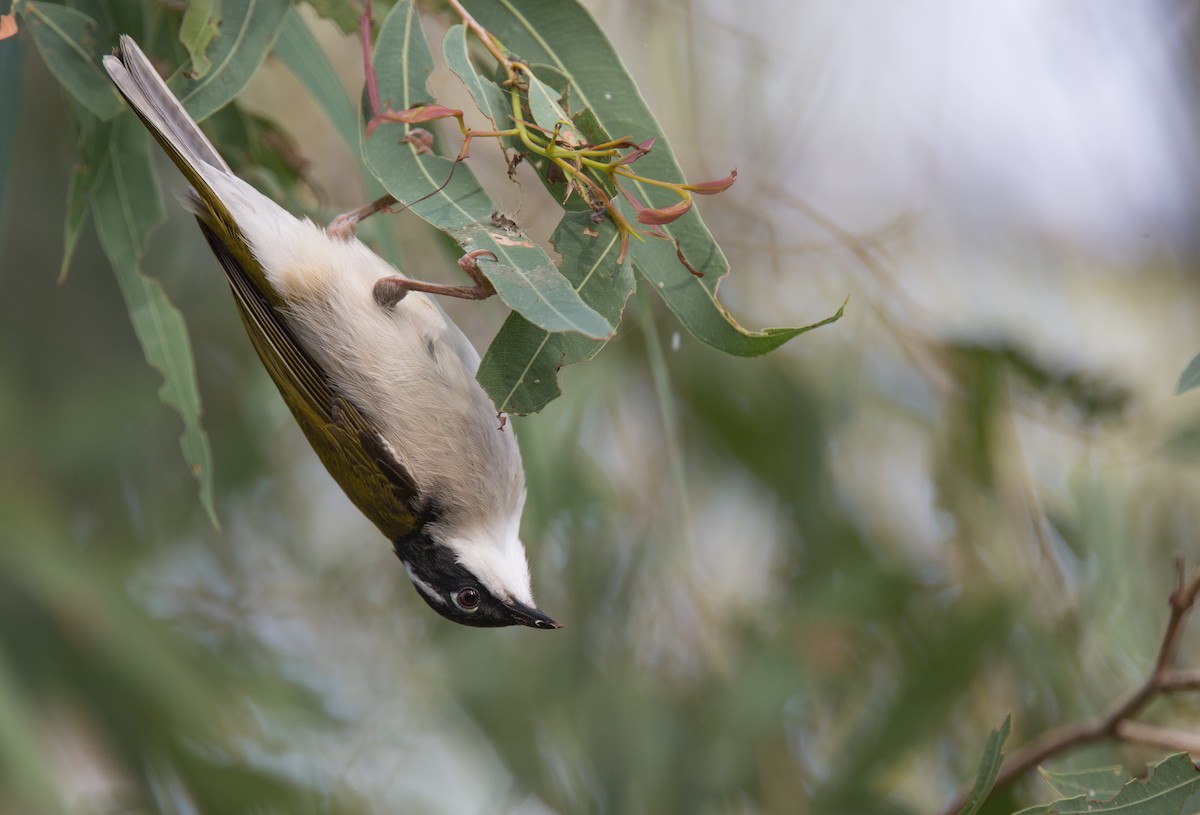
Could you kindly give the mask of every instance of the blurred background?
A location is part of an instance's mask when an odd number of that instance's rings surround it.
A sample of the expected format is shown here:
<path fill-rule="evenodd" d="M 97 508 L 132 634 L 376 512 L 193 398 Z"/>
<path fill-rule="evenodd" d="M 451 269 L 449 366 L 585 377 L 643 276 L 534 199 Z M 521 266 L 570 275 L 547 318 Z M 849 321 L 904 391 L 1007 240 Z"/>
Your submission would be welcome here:
<path fill-rule="evenodd" d="M 516 420 L 530 487 L 523 531 L 540 605 L 567 626 L 560 632 L 461 629 L 428 612 L 384 541 L 323 472 L 253 354 L 216 267 L 190 218 L 174 205 L 143 261 L 187 317 L 216 465 L 219 531 L 209 525 L 179 451 L 180 419 L 162 405 L 95 235 L 86 228 L 66 282 L 56 284 L 74 139 L 60 90 L 29 43 L 21 43 L 19 119 L 0 232 L 0 812 L 915 813 L 938 811 L 972 778 L 988 732 L 1013 712 L 1015 745 L 1054 725 L 1095 713 L 1146 676 L 1165 621 L 1175 554 L 1200 561 L 1200 395 L 1173 396 L 1179 374 L 1200 346 L 1195 2 L 865 2 L 592 0 L 588 4 L 636 77 L 693 180 L 740 172 L 734 188 L 699 205 L 734 267 L 720 294 L 744 326 L 800 325 L 826 317 L 849 295 L 846 317 L 761 359 L 728 358 L 693 341 L 650 294 L 631 299 L 620 336 L 594 361 L 563 372 L 564 396 L 538 416 Z M 352 157 L 285 67 L 269 60 L 240 102 L 290 133 L 306 166 L 308 209 L 324 218 L 366 199 Z M 429 280 L 454 277 L 453 257 L 412 218 L 390 218 L 407 272 Z M 495 149 L 477 151 L 508 214 L 545 236 L 547 206 L 537 182 L 507 185 Z M 304 11 L 355 98 L 361 83 L 358 43 Z M 1171 750 L 1105 744 L 1055 760 L 1059 768 L 1156 761 Z M 482 350 L 505 316 L 499 303 L 446 304 Z M 1155 703 L 1146 718 L 1194 734 L 1200 727 L 1196 695 Z M 993 814 L 1055 796 L 1033 777 L 998 797 Z M 1200 634 L 1185 639 L 1183 662 L 1200 667 Z M 452 75 L 437 76 L 438 94 L 461 94 Z M 182 180 L 162 161 L 168 201 Z"/>

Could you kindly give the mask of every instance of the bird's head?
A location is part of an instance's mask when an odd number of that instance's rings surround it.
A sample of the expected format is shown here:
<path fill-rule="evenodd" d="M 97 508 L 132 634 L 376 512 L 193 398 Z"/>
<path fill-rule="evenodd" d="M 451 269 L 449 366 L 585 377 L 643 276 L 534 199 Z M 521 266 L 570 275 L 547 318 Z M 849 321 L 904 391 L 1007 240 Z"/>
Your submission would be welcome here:
<path fill-rule="evenodd" d="M 452 532 L 440 523 L 426 525 L 420 532 L 396 542 L 396 551 L 419 595 L 439 614 L 459 624 L 477 627 L 498 627 L 521 625 L 542 629 L 558 629 L 561 625 L 536 608 L 531 594 L 530 579 L 524 548 L 515 534 L 496 536 L 485 530 Z"/>

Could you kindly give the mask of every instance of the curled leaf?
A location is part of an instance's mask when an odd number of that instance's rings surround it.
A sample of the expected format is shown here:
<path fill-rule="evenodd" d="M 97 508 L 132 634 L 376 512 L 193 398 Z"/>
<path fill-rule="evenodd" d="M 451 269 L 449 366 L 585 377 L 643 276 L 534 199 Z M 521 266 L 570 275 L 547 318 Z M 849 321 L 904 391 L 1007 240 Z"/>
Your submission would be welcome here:
<path fill-rule="evenodd" d="M 691 185 L 684 185 L 683 189 L 685 189 L 697 194 L 706 195 L 710 195 L 717 194 L 726 190 L 732 186 L 737 177 L 736 167 L 729 175 L 723 178 Z"/>

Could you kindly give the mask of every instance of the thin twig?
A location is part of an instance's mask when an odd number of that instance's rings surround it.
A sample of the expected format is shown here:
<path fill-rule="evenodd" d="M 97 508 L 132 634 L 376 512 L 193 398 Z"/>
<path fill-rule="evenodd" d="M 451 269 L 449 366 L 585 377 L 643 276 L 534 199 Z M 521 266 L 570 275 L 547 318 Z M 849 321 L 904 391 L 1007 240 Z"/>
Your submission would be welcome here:
<path fill-rule="evenodd" d="M 485 28 L 456 0 L 448 0 L 448 4 L 462 20 L 465 26 L 475 34 L 489 52 L 503 67 L 510 81 L 514 78 L 513 69 L 514 61 L 508 58 L 498 40 Z"/>
<path fill-rule="evenodd" d="M 371 0 L 365 0 L 362 13 L 359 19 L 360 36 L 364 63 L 364 75 L 372 116 L 378 115 L 381 110 L 381 101 L 378 88 L 378 83 L 373 64 L 371 31 L 373 23 Z"/>
<path fill-rule="evenodd" d="M 1175 752 L 1187 752 L 1193 754 L 1200 754 L 1200 735 L 1148 724 L 1135 720 L 1125 720 L 1117 724 L 1116 736 L 1124 741 L 1148 745 Z"/>
<path fill-rule="evenodd" d="M 1200 670 L 1195 669 L 1191 670 L 1177 670 L 1169 672 L 1161 684 L 1164 692 L 1177 692 L 1200 691 Z"/>
<path fill-rule="evenodd" d="M 1176 656 L 1185 620 L 1200 592 L 1200 567 L 1189 576 L 1185 575 L 1182 558 L 1175 558 L 1176 584 L 1169 599 L 1170 616 L 1151 672 L 1142 685 L 1113 704 L 1105 714 L 1048 731 L 1031 743 L 1013 753 L 1004 764 L 993 787 L 993 792 L 1006 786 L 1028 771 L 1053 756 L 1086 744 L 1111 738 L 1134 741 L 1147 742 L 1147 738 L 1138 738 L 1150 734 L 1167 738 L 1165 734 L 1186 735 L 1132 721 L 1157 695 L 1174 690 L 1190 689 L 1196 686 L 1179 682 L 1180 677 L 1190 680 L 1200 679 L 1197 671 L 1173 671 L 1170 667 Z M 965 804 L 967 793 L 962 793 L 943 811 L 943 815 L 956 815 Z"/>

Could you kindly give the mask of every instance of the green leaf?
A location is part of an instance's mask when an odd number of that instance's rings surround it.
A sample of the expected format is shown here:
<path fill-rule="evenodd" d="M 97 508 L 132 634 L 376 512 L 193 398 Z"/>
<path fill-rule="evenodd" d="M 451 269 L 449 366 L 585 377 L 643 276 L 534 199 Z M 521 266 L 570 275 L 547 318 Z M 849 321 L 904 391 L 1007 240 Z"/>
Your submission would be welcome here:
<path fill-rule="evenodd" d="M 206 53 L 213 40 L 220 37 L 221 9 L 221 0 L 189 0 L 182 20 L 179 35 L 179 42 L 185 47 L 192 61 L 191 78 L 201 79 L 212 69 L 212 62 Z"/>
<path fill-rule="evenodd" d="M 1039 772 L 1048 784 L 1059 794 L 1066 798 L 1082 795 L 1092 799 L 1112 798 L 1131 780 L 1131 776 L 1119 765 L 1109 766 L 1079 771 L 1057 772 L 1039 767 Z"/>
<path fill-rule="evenodd" d="M 289 134 L 270 119 L 250 113 L 235 101 L 217 112 L 206 121 L 206 128 L 214 143 L 220 145 L 222 155 L 237 175 L 263 190 L 287 209 L 294 210 L 303 209 L 304 204 L 297 194 L 297 188 L 303 184 L 304 162 Z"/>
<path fill-rule="evenodd" d="M 181 445 L 188 466 L 199 483 L 200 500 L 213 523 L 217 524 L 212 488 L 212 459 L 208 439 L 200 421 L 202 411 L 188 332 L 181 312 L 172 304 L 159 283 L 141 272 L 139 265 L 149 234 L 165 217 L 147 134 L 136 117 L 129 113 L 114 121 L 104 163 L 92 193 L 92 212 L 101 245 L 112 266 L 136 334 L 148 362 L 165 378 L 159 393 L 161 400 L 179 413 L 184 423 Z"/>
<path fill-rule="evenodd" d="M 533 100 L 548 93 L 563 101 L 560 106 L 556 101 L 551 107 L 539 102 L 542 112 L 538 124 L 549 122 L 547 129 L 552 129 L 558 115 L 570 115 L 574 139 L 595 144 L 608 143 L 611 139 L 589 108 L 573 111 L 569 91 L 571 84 L 570 78 L 551 66 L 540 63 L 529 66 L 542 89 L 531 91 L 526 101 L 526 108 L 532 108 Z M 552 169 L 552 162 L 546 157 L 531 153 L 525 156 L 526 162 L 534 169 L 552 197 L 568 210 L 591 212 L 591 204 L 570 182 L 558 168 Z M 619 191 L 606 174 L 601 173 L 590 176 L 605 192 L 607 198 L 612 198 Z M 519 139 L 510 139 L 507 144 L 514 150 L 524 153 L 525 149 Z M 531 109 L 529 115 L 534 115 Z"/>
<path fill-rule="evenodd" d="M 3 213 L 7 176 L 17 132 L 21 97 L 22 59 L 22 40 L 17 37 L 11 37 L 0 41 L 0 217 Z"/>
<path fill-rule="evenodd" d="M 1011 728 L 1011 715 L 1006 717 L 1000 728 L 992 731 L 986 744 L 978 769 L 975 782 L 964 806 L 958 815 L 975 815 L 983 805 L 995 784 L 1003 759 L 1003 747 Z"/>
<path fill-rule="evenodd" d="M 553 132 L 558 126 L 560 139 L 568 145 L 579 145 L 585 141 L 575 129 L 569 116 L 559 103 L 562 93 L 539 79 L 532 73 L 528 78 L 528 101 L 531 113 L 537 125 L 545 131 Z"/>
<path fill-rule="evenodd" d="M 77 149 L 78 157 L 69 182 L 66 213 L 64 223 L 64 250 L 58 278 L 58 284 L 65 282 L 78 238 L 87 219 L 89 201 L 108 147 L 109 129 L 79 104 L 74 102 L 72 109 L 77 131 Z"/>
<path fill-rule="evenodd" d="M 1075 813 L 1088 812 L 1088 799 L 1083 795 L 1061 800 L 1053 804 L 1037 805 L 1019 811 L 1014 815 L 1052 815 L 1052 813 Z"/>
<path fill-rule="evenodd" d="M 511 126 L 511 108 L 508 102 L 508 95 L 496 84 L 479 73 L 470 57 L 466 26 L 457 23 L 448 30 L 442 42 L 443 55 L 448 67 L 457 75 L 467 88 L 480 111 L 492 122 L 496 129 L 503 129 Z"/>
<path fill-rule="evenodd" d="M 1086 794 L 1023 810 L 1019 815 L 1067 815 L 1071 813 L 1119 812 L 1123 815 L 1180 815 L 1185 802 L 1200 789 L 1200 769 L 1195 766 L 1185 752 L 1167 758 L 1152 768 L 1146 778 L 1129 781 L 1113 796 L 1097 791 L 1102 797 L 1094 798 Z"/>
<path fill-rule="evenodd" d="M 297 11 L 291 10 L 286 15 L 277 40 L 274 45 L 274 52 L 307 89 L 337 130 L 341 137 L 357 156 L 359 146 L 359 138 L 356 122 L 357 118 L 355 108 L 330 62 Z"/>
<path fill-rule="evenodd" d="M 552 333 L 539 328 L 517 314 L 511 314 L 503 325 L 481 361 L 478 377 L 499 411 L 515 414 L 535 413 L 562 393 L 556 381 L 558 372 L 563 366 L 590 359 L 605 345 L 605 341 L 594 341 L 578 335 Z M 615 325 L 619 325 L 622 310 L 635 285 L 629 262 L 617 264 L 620 242 L 616 227 L 609 220 L 595 225 L 587 213 L 568 213 L 560 223 L 550 240 L 563 258 L 562 270 L 582 299 Z"/>
<path fill-rule="evenodd" d="M 108 45 L 96 20 L 87 14 L 64 6 L 38 2 L 26 2 L 20 6 L 24 21 L 47 67 L 76 101 L 102 120 L 109 120 L 123 109 L 124 103 L 100 65 L 100 57 Z"/>
<path fill-rule="evenodd" d="M 344 34 L 354 34 L 358 32 L 359 20 L 358 3 L 354 0 L 304 0 L 320 17 L 330 20 L 335 23 Z M 381 3 L 375 2 L 374 7 L 377 14 L 381 9 Z"/>
<path fill-rule="evenodd" d="M 1181 375 L 1176 388 L 1176 394 L 1182 394 L 1200 385 L 1200 354 L 1197 354 L 1190 362 Z"/>
<path fill-rule="evenodd" d="M 402 142 L 410 130 L 408 125 L 386 121 L 368 138 L 364 135 L 363 153 L 368 167 L 388 192 L 434 226 L 452 237 L 466 250 L 489 250 L 498 260 L 480 262 L 479 267 L 507 305 L 538 326 L 552 332 L 573 331 L 595 339 L 607 339 L 614 331 L 603 317 L 583 301 L 538 245 L 521 234 L 514 235 L 492 217 L 499 208 L 486 194 L 469 168 L 439 156 L 419 154 L 415 145 Z M 425 83 L 434 66 L 412 2 L 397 3 L 384 22 L 376 41 L 375 62 L 381 98 L 394 110 L 405 110 L 428 99 Z"/>
<path fill-rule="evenodd" d="M 197 75 L 194 61 L 190 60 L 179 68 L 167 83 L 196 121 L 203 120 L 232 100 L 245 86 L 263 61 L 291 5 L 285 0 L 223 0 L 222 11 L 221 36 L 211 43 L 206 54 L 213 67 L 201 76 Z"/>
<path fill-rule="evenodd" d="M 681 182 L 685 180 L 662 131 L 613 48 L 587 11 L 575 0 L 465 0 L 469 11 L 508 48 L 530 63 L 546 63 L 570 78 L 572 98 L 591 111 L 602 128 L 615 136 L 631 136 L 638 141 L 656 138 L 654 149 L 636 163 L 639 174 L 667 182 Z M 836 320 L 842 312 L 809 327 L 744 330 L 716 300 L 717 283 L 729 270 L 726 259 L 695 209 L 662 229 L 673 241 L 650 238 L 645 242 L 631 241 L 630 251 L 636 270 L 650 283 L 689 331 L 704 343 L 731 354 L 750 356 L 766 353 L 799 334 Z M 634 192 L 651 207 L 679 200 L 673 193 L 636 184 Z M 673 240 L 678 241 L 681 252 L 702 277 L 695 277 L 680 263 Z"/>

